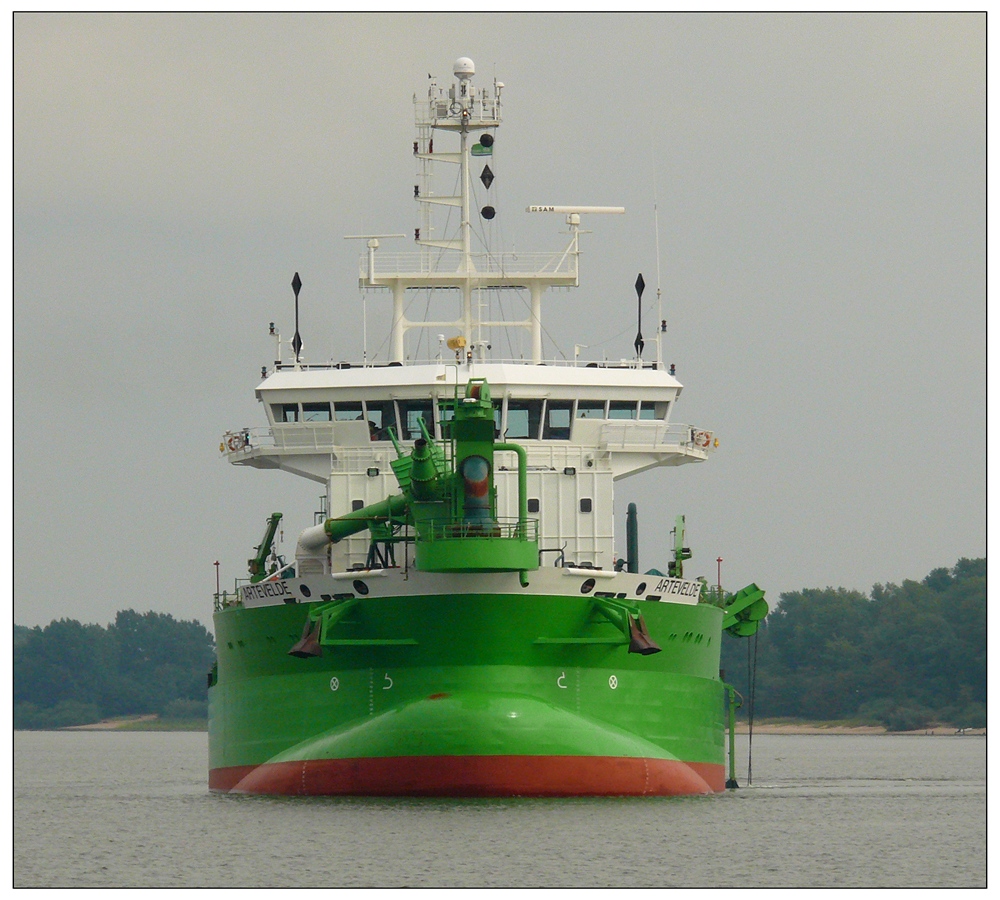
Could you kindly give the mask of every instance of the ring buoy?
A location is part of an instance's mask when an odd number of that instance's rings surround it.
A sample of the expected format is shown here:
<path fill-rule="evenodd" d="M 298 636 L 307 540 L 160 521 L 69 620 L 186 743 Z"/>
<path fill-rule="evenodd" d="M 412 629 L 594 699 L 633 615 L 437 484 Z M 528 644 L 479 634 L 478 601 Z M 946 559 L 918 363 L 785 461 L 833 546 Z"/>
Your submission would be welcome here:
<path fill-rule="evenodd" d="M 236 452 L 243 448 L 243 439 L 237 435 L 231 435 L 228 439 L 228 447 L 231 452 Z"/>
<path fill-rule="evenodd" d="M 698 432 L 695 436 L 695 442 L 696 446 L 706 449 L 710 446 L 711 438 L 710 433 L 706 432 Z"/>

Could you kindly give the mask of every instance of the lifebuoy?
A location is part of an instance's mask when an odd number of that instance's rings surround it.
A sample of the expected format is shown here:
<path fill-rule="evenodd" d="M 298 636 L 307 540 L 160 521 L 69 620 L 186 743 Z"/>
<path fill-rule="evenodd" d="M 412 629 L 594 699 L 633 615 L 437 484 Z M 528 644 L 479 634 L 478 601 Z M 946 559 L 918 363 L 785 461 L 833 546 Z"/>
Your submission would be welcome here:
<path fill-rule="evenodd" d="M 698 432 L 695 436 L 695 444 L 702 448 L 708 448 L 712 439 L 708 432 Z"/>
<path fill-rule="evenodd" d="M 230 451 L 236 452 L 242 449 L 243 443 L 242 438 L 237 435 L 231 435 L 228 439 L 227 443 Z"/>

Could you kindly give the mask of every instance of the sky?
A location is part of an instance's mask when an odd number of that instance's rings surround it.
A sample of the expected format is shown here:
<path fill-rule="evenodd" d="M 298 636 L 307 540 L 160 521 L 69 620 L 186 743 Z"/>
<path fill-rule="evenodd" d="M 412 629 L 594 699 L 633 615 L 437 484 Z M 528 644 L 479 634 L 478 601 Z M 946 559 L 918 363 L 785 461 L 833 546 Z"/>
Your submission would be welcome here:
<path fill-rule="evenodd" d="M 306 362 L 361 358 L 362 314 L 354 233 L 410 233 L 415 225 L 412 96 L 425 91 L 429 73 L 448 83 L 455 58 L 473 58 L 479 85 L 503 81 L 504 117 L 493 156 L 496 250 L 557 250 L 566 243 L 561 217 L 527 215 L 527 204 L 624 205 L 627 214 L 588 219 L 579 289 L 545 295 L 546 355 L 618 359 L 633 355 L 634 281 L 643 272 L 648 302 L 660 286 L 668 325 L 663 354 L 685 387 L 673 419 L 715 431 L 721 444 L 707 463 L 655 470 L 616 483 L 617 534 L 623 539 L 625 505 L 638 502 L 641 567 L 665 568 L 674 516 L 684 513 L 694 556 L 685 574 L 717 576 L 732 590 L 754 581 L 776 602 L 781 593 L 831 585 L 866 592 L 986 553 L 986 17 L 972 14 L 393 14 L 15 15 L 14 20 L 14 157 L 13 326 L 15 623 L 35 627 L 63 617 L 105 625 L 123 608 L 209 622 L 217 577 L 231 590 L 274 510 L 284 512 L 284 552 L 291 557 L 299 530 L 312 524 L 319 486 L 288 474 L 228 466 L 217 451 L 222 432 L 266 421 L 253 392 L 274 350 L 267 323 L 293 331 L 292 274 L 301 275 L 300 321 Z M 365 303 L 369 352 L 386 355 L 389 303 L 375 295 Z"/>

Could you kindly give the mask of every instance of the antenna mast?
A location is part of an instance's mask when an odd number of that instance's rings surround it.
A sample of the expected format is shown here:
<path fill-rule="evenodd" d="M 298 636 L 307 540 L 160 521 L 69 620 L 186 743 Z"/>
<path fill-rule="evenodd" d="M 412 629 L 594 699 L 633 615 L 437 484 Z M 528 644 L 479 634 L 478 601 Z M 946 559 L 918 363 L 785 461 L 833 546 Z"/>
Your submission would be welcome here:
<path fill-rule="evenodd" d="M 660 262 L 660 250 L 658 220 L 658 208 L 655 169 L 654 163 L 653 179 L 654 193 L 654 226 L 656 250 L 657 284 L 658 319 L 657 330 L 657 369 L 661 369 L 663 365 L 662 350 L 662 334 L 665 329 L 665 321 L 663 317 Z"/>

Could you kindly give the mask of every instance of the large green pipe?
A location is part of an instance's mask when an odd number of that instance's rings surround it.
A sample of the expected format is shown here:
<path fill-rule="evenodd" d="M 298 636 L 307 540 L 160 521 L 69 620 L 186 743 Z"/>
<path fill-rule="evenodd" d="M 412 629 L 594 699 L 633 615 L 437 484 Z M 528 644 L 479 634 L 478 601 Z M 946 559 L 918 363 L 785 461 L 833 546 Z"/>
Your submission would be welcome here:
<path fill-rule="evenodd" d="M 494 451 L 511 451 L 516 453 L 518 458 L 518 515 L 520 528 L 526 528 L 527 516 L 527 463 L 526 452 L 523 447 L 516 443 L 494 443 Z"/>
<path fill-rule="evenodd" d="M 402 515 L 406 511 L 407 501 L 403 495 L 393 495 L 384 500 L 351 512 L 339 517 L 329 519 L 324 523 L 323 528 L 332 543 L 336 543 L 345 538 L 368 528 L 371 520 L 384 520 L 390 517 Z"/>

